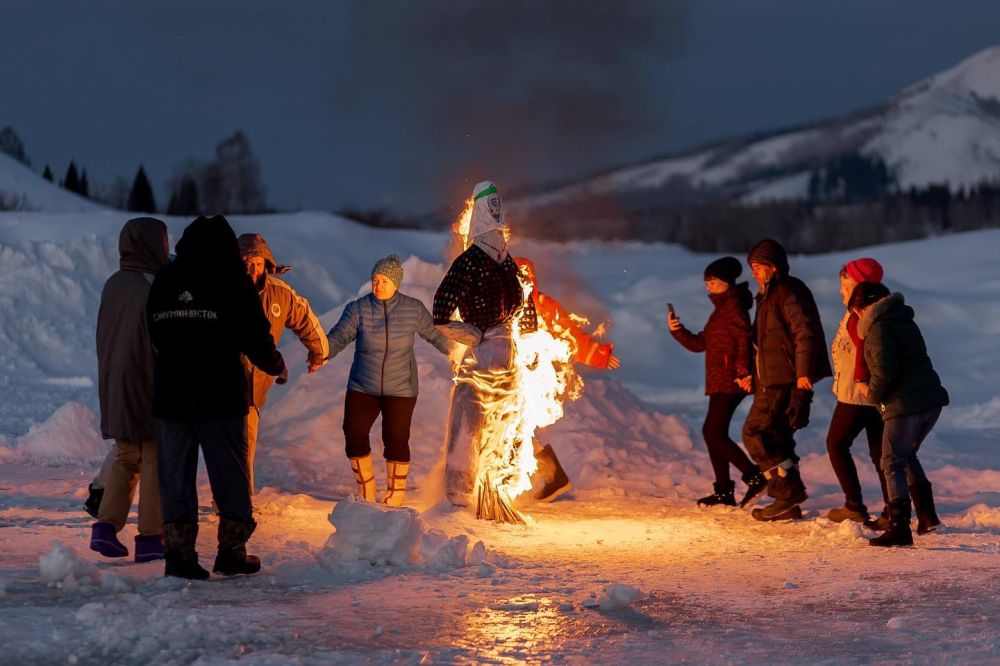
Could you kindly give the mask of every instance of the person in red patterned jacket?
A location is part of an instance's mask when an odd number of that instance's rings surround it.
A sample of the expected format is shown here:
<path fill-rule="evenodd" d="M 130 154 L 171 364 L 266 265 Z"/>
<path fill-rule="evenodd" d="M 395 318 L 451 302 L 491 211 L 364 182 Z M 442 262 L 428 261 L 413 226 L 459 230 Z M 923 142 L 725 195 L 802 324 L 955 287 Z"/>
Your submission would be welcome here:
<path fill-rule="evenodd" d="M 613 370 L 621 367 L 620 359 L 613 354 L 614 345 L 597 341 L 572 320 L 569 314 L 558 301 L 538 289 L 535 268 L 531 261 L 523 257 L 516 257 L 515 261 L 522 277 L 533 286 L 531 297 L 538 320 L 549 330 L 566 329 L 577 347 L 573 362 L 605 370 Z M 534 500 L 550 502 L 571 489 L 572 485 L 552 447 L 535 439 L 533 443 L 538 468 L 536 474 L 542 485 L 533 493 Z"/>
<path fill-rule="evenodd" d="M 735 283 L 742 271 L 742 263 L 734 257 L 724 257 L 710 263 L 703 274 L 709 297 L 715 307 L 702 332 L 695 334 L 688 330 L 672 310 L 668 314 L 668 326 L 675 339 L 688 350 L 697 353 L 704 352 L 706 372 L 705 391 L 709 398 L 709 406 L 702 430 L 715 476 L 714 493 L 698 500 L 699 505 L 720 505 L 735 506 L 735 483 L 731 480 L 729 466 L 737 467 L 747 485 L 747 492 L 741 503 L 742 507 L 766 488 L 766 479 L 757 466 L 728 435 L 734 412 L 747 395 L 752 385 L 753 359 L 749 311 L 754 302 L 747 282 Z"/>

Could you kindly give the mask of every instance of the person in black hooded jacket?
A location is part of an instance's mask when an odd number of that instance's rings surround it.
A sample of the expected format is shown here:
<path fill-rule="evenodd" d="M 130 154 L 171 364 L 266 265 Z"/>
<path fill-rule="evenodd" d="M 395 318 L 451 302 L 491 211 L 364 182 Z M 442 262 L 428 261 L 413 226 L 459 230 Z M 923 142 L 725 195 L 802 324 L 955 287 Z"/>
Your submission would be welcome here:
<path fill-rule="evenodd" d="M 159 424 L 158 460 L 167 576 L 207 579 L 209 573 L 199 566 L 195 549 L 198 511 L 196 481 L 198 450 L 201 446 L 213 494 L 219 509 L 219 549 L 214 568 L 220 574 L 253 573 L 261 568 L 258 558 L 246 555 L 245 545 L 256 526 L 252 516 L 247 443 L 243 426 L 249 406 L 249 390 L 241 357 L 244 353 L 258 369 L 277 377 L 280 384 L 288 378 L 284 362 L 276 348 L 256 290 L 247 275 L 233 230 L 223 216 L 197 218 L 186 228 L 176 247 L 176 260 L 159 271 L 151 287 L 147 305 L 150 335 L 155 351 L 153 413 Z"/>
<path fill-rule="evenodd" d="M 753 328 L 756 351 L 756 393 L 743 430 L 743 443 L 768 480 L 768 494 L 776 500 L 766 507 L 753 510 L 754 519 L 765 521 L 795 519 L 802 516 L 799 505 L 807 499 L 806 489 L 799 473 L 793 432 L 807 426 L 814 384 L 832 373 L 819 312 L 810 289 L 800 280 L 790 275 L 787 254 L 777 241 L 765 239 L 754 246 L 748 254 L 748 262 L 759 287 Z"/>
<path fill-rule="evenodd" d="M 735 283 L 742 271 L 741 262 L 734 257 L 723 257 L 709 264 L 704 273 L 706 289 L 715 307 L 702 332 L 695 334 L 687 329 L 673 311 L 668 312 L 668 326 L 675 339 L 690 352 L 705 352 L 705 391 L 709 398 L 709 405 L 703 428 L 703 434 L 715 476 L 714 493 L 698 500 L 698 504 L 710 506 L 719 504 L 735 506 L 735 483 L 731 480 L 729 466 L 737 467 L 748 487 L 747 497 L 757 496 L 766 486 L 766 479 L 758 468 L 729 436 L 729 429 L 734 412 L 746 396 L 752 381 L 753 357 L 749 311 L 754 302 L 746 282 Z"/>

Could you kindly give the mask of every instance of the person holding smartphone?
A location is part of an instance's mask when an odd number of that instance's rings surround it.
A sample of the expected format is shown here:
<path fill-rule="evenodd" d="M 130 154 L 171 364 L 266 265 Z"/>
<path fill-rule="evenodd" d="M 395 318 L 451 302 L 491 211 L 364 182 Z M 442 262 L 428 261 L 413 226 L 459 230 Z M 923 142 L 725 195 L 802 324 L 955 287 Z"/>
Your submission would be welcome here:
<path fill-rule="evenodd" d="M 672 304 L 668 304 L 668 326 L 675 339 L 690 352 L 705 352 L 705 391 L 709 398 L 709 405 L 702 430 L 715 476 L 714 493 L 698 500 L 698 505 L 717 505 L 736 506 L 735 485 L 730 476 L 730 465 L 736 467 L 748 489 L 740 505 L 744 506 L 766 488 L 767 482 L 758 467 L 729 436 L 730 425 L 736 409 L 752 389 L 753 359 L 749 311 L 754 301 L 747 282 L 736 283 L 742 271 L 742 262 L 734 257 L 723 257 L 709 264 L 704 273 L 706 291 L 715 307 L 703 330 L 696 335 L 687 329 L 673 310 Z"/>

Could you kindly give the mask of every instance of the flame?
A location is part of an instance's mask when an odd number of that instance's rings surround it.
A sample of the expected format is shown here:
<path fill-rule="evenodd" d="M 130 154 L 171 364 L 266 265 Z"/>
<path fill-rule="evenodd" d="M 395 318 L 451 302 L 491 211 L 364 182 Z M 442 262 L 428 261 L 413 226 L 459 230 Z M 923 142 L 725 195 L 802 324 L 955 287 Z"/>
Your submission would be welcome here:
<path fill-rule="evenodd" d="M 463 209 L 452 225 L 452 233 L 461 240 L 461 250 L 467 249 L 468 245 L 474 199 L 472 196 L 465 200 Z"/>
<path fill-rule="evenodd" d="M 607 331 L 609 322 L 607 321 L 603 321 L 595 328 L 591 335 L 594 339 L 603 339 L 607 335 Z"/>
<path fill-rule="evenodd" d="M 572 360 L 576 351 L 576 345 L 567 328 L 547 329 L 540 318 L 537 331 L 521 333 L 520 324 L 527 311 L 523 308 L 513 317 L 512 328 L 513 361 L 509 369 L 490 371 L 474 371 L 461 374 L 455 381 L 467 381 L 474 386 L 483 414 L 483 423 L 478 435 L 479 460 L 474 494 L 477 499 L 477 517 L 504 522 L 525 522 L 512 505 L 513 500 L 531 488 L 531 476 L 537 469 L 533 443 L 535 431 L 553 424 L 563 417 L 563 401 L 577 399 L 582 391 L 583 381 L 575 372 Z M 531 299 L 532 285 L 522 280 L 525 302 Z"/>

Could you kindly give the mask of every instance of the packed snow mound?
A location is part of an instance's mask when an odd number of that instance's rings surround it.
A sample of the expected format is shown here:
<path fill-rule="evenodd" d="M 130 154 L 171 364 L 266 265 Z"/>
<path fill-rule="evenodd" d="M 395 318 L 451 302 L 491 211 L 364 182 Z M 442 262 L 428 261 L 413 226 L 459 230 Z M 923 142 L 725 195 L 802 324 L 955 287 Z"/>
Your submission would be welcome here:
<path fill-rule="evenodd" d="M 976 54 L 952 68 L 908 87 L 879 106 L 840 118 L 790 130 L 722 142 L 708 148 L 611 171 L 600 176 L 509 202 L 510 211 L 524 215 L 532 208 L 610 196 L 618 196 L 683 186 L 706 191 L 737 192 L 748 202 L 806 197 L 810 171 L 830 158 L 849 152 L 881 157 L 894 172 L 903 188 L 944 182 L 956 189 L 995 179 L 1000 165 L 1000 46 Z"/>
<path fill-rule="evenodd" d="M 0 152 L 0 194 L 15 198 L 21 202 L 24 210 L 57 213 L 88 213 L 108 210 L 105 206 L 70 192 L 46 180 L 32 169 L 4 153 Z"/>
<path fill-rule="evenodd" d="M 627 584 L 617 583 L 611 583 L 606 586 L 597 600 L 597 606 L 602 610 L 621 610 L 627 608 L 644 597 L 646 595 L 640 590 Z"/>
<path fill-rule="evenodd" d="M 133 587 L 132 583 L 126 578 L 99 569 L 94 565 L 79 557 L 74 548 L 66 546 L 57 540 L 51 543 L 51 550 L 39 556 L 39 575 L 42 581 L 49 586 L 70 592 L 98 589 L 110 594 L 117 594 L 130 591 Z M 83 606 L 78 612 L 77 618 L 83 621 L 101 620 L 103 604 L 91 603 Z"/>
<path fill-rule="evenodd" d="M 352 496 L 337 503 L 328 518 L 335 529 L 322 549 L 320 558 L 328 564 L 341 564 L 363 561 L 374 565 L 417 566 L 441 571 L 486 563 L 488 553 L 481 540 L 470 546 L 469 536 L 461 535 L 450 537 L 440 530 L 429 528 L 417 511 L 409 508 L 396 508 L 357 500 Z"/>
<path fill-rule="evenodd" d="M 20 462 L 44 462 L 49 464 L 91 462 L 102 459 L 108 451 L 109 442 L 103 439 L 100 433 L 96 416 L 88 407 L 76 402 L 69 402 L 60 407 L 42 424 L 31 427 L 28 433 L 18 438 L 12 447 L 0 445 L 0 460 Z"/>

